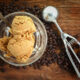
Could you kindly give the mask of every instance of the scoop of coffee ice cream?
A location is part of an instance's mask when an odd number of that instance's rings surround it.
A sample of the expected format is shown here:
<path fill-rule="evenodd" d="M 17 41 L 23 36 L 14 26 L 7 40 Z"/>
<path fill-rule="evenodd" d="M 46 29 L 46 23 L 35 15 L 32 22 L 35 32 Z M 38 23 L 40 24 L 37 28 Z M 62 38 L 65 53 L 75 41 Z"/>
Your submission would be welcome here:
<path fill-rule="evenodd" d="M 34 39 L 33 38 L 29 39 L 29 40 L 24 37 L 24 38 L 21 37 L 20 39 L 18 35 L 14 37 L 15 38 L 10 39 L 8 43 L 7 48 L 12 55 L 17 58 L 17 57 L 21 57 L 26 55 L 27 56 L 32 53 L 34 46 Z"/>
<path fill-rule="evenodd" d="M 26 16 L 15 16 L 13 20 L 11 27 L 12 26 L 11 32 L 12 30 L 12 34 L 24 34 L 26 32 L 32 33 L 36 32 L 36 29 L 32 19 L 30 17 Z"/>

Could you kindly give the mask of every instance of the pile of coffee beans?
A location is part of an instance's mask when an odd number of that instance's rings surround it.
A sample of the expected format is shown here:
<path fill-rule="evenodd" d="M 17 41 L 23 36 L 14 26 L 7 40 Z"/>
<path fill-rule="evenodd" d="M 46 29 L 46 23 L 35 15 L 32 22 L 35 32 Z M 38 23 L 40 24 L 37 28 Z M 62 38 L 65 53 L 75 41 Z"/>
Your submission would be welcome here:
<path fill-rule="evenodd" d="M 31 65 L 29 66 L 36 68 L 34 69 L 38 69 L 42 68 L 40 67 L 44 65 L 48 66 L 53 63 L 57 63 L 61 68 L 71 72 L 72 72 L 73 74 L 74 70 L 66 54 L 65 50 L 63 46 L 63 43 L 60 37 L 55 29 L 52 29 L 52 23 L 45 22 L 42 17 L 41 12 L 42 14 L 42 8 L 39 8 L 39 7 L 35 5 L 34 7 L 27 6 L 26 7 L 27 3 L 26 1 L 24 5 L 23 3 L 23 6 L 17 5 L 16 2 L 17 1 L 19 0 L 12 0 L 8 5 L 4 4 L 6 3 L 0 2 L 0 12 L 2 12 L 4 16 L 5 15 L 6 15 L 13 12 L 20 11 L 24 11 L 29 12 L 33 14 L 39 18 L 44 24 L 46 28 L 48 37 L 48 42 L 47 47 L 44 54 L 43 55 L 39 60 Z M 3 66 L 7 64 L 5 63 L 4 63 L 1 59 L 0 62 L 0 66 Z M 56 49 L 58 46 L 60 49 L 59 55 L 58 53 L 57 55 Z M 80 70 L 80 67 L 78 63 L 76 61 L 76 64 L 79 70 Z M 10 65 L 11 68 L 14 68 L 19 69 L 19 67 L 15 67 Z M 78 55 L 80 58 L 80 51 Z M 22 68 L 26 69 L 26 67 L 24 67 Z M 2 71 L 4 71 L 3 68 Z"/>

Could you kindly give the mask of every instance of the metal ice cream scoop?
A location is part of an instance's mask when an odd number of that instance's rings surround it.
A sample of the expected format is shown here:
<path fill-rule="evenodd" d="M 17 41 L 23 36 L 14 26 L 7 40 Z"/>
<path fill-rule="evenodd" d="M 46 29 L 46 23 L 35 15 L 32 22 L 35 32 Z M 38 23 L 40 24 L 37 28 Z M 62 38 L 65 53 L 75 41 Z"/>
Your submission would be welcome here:
<path fill-rule="evenodd" d="M 64 33 L 58 24 L 56 19 L 58 15 L 58 11 L 55 7 L 49 6 L 45 8 L 44 8 L 43 12 L 42 16 L 43 14 L 43 18 L 46 22 L 47 21 L 55 23 L 56 26 L 60 32 L 61 36 L 62 39 L 66 50 L 68 56 L 72 64 L 75 71 L 79 78 L 80 78 L 80 73 L 73 60 L 70 54 L 70 52 L 71 50 L 73 54 L 79 63 L 80 65 L 80 60 L 76 54 L 73 48 L 72 49 L 72 44 L 75 43 L 77 43 L 80 47 L 80 43 L 77 39 L 70 35 L 66 33 Z M 67 38 L 70 38 L 70 40 L 69 42 Z M 69 50 L 70 50 L 70 51 L 69 52 Z"/>
<path fill-rule="evenodd" d="M 11 26 L 9 22 L 8 23 L 8 19 L 7 21 L 4 16 L 3 16 L 1 12 L 0 13 L 0 19 L 5 22 L 7 26 L 6 26 L 5 30 L 5 34 L 4 32 L 5 36 L 9 36 L 9 34 L 10 26 Z"/>

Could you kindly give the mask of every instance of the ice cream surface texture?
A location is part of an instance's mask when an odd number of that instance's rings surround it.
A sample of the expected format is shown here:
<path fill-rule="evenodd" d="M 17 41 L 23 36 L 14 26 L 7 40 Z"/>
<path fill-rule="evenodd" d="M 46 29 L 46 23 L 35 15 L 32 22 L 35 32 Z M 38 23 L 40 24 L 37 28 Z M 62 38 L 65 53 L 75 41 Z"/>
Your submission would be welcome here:
<path fill-rule="evenodd" d="M 35 26 L 32 19 L 30 17 L 26 16 L 17 16 L 13 19 L 12 26 L 12 33 L 15 34 L 24 34 L 25 32 L 34 33 L 36 30 Z"/>
<path fill-rule="evenodd" d="M 0 48 L 1 50 L 6 51 L 7 51 L 7 55 L 6 53 L 5 57 L 12 55 L 11 56 L 15 57 L 17 62 L 22 63 L 24 63 L 28 60 L 32 53 L 34 48 L 35 39 L 34 34 L 36 32 L 36 28 L 34 24 L 32 19 L 30 17 L 26 16 L 15 16 L 12 22 L 10 31 L 11 33 L 11 37 L 6 37 L 0 38 L 0 46 L 1 44 Z M 3 41 L 4 40 L 3 44 L 1 41 Z M 6 48 L 5 45 L 4 44 L 6 44 Z"/>
<path fill-rule="evenodd" d="M 32 53 L 34 45 L 34 39 L 33 38 L 29 40 L 28 39 L 24 37 L 25 38 L 20 37 L 22 38 L 16 38 L 18 39 L 14 38 L 10 39 L 8 43 L 7 48 L 13 56 L 17 58 L 17 57 L 21 57 L 25 55 L 27 56 Z M 18 37 L 18 36 L 17 35 L 17 37 Z"/>

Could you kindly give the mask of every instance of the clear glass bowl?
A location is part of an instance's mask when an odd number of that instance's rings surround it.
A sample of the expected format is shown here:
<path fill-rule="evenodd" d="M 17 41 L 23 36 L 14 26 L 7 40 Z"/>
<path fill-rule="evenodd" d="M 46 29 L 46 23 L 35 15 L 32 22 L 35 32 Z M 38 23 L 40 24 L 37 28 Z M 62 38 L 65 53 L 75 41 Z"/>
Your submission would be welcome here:
<path fill-rule="evenodd" d="M 34 49 L 31 56 L 27 61 L 26 63 L 20 63 L 16 62 L 16 59 L 11 57 L 12 58 L 7 58 L 3 56 L 5 53 L 5 52 L 0 51 L 0 58 L 6 62 L 12 65 L 17 66 L 22 66 L 29 65 L 33 63 L 39 59 L 43 54 L 45 50 L 47 43 L 47 35 L 45 27 L 41 21 L 35 16 L 29 13 L 25 12 L 16 12 L 9 14 L 6 16 L 5 17 L 10 23 L 11 24 L 14 17 L 18 15 L 22 16 L 20 15 L 28 16 L 32 18 L 37 30 L 34 34 L 35 36 L 35 44 Z M 6 25 L 3 21 L 0 21 L 0 37 L 3 37 L 5 33 L 8 34 L 9 33 L 8 30 L 9 27 L 7 26 Z"/>

